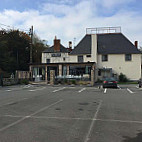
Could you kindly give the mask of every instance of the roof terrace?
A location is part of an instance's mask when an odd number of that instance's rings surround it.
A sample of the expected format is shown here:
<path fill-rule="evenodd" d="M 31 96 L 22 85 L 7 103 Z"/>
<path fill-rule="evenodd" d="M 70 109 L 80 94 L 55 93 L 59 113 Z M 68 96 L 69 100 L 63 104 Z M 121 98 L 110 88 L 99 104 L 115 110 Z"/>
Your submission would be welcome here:
<path fill-rule="evenodd" d="M 97 28 L 86 28 L 86 34 L 90 35 L 91 34 L 99 34 L 112 33 L 121 33 L 121 27 L 99 27 Z"/>

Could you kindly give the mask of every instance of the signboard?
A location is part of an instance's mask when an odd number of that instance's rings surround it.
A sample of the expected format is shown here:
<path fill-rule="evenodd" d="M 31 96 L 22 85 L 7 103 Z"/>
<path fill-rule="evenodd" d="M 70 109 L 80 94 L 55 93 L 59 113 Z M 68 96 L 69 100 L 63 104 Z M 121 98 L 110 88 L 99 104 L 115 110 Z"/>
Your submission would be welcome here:
<path fill-rule="evenodd" d="M 61 53 L 52 53 L 51 56 L 54 57 L 61 57 Z"/>

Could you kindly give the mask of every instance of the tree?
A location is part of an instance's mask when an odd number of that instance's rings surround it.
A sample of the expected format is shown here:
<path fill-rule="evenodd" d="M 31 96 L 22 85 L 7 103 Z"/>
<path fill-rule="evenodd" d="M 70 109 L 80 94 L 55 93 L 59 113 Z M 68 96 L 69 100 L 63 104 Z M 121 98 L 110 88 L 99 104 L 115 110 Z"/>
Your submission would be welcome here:
<path fill-rule="evenodd" d="M 26 33 L 22 31 L 16 30 L 11 30 L 7 31 L 5 30 L 1 30 L 0 33 L 0 68 L 5 72 L 9 73 L 9 74 L 13 73 L 17 70 L 23 70 L 21 71 L 29 70 L 30 56 L 30 44 L 31 40 L 30 36 Z M 33 49 L 32 51 L 33 55 L 33 63 L 41 63 L 41 55 L 43 50 L 48 47 L 48 46 L 44 44 L 36 34 L 34 34 L 33 39 L 33 45 L 32 43 Z"/>
<path fill-rule="evenodd" d="M 48 45 L 44 44 L 44 42 L 40 40 L 40 38 L 35 34 L 34 33 L 33 40 L 33 63 L 41 63 L 41 62 L 42 50 L 43 52 L 46 48 L 50 47 Z"/>
<path fill-rule="evenodd" d="M 15 70 L 28 70 L 29 56 L 29 48 L 30 38 L 26 33 L 16 30 L 9 30 L 11 31 L 6 31 L 4 32 L 0 31 L 0 68 L 4 71 L 10 73 L 15 72 Z"/>

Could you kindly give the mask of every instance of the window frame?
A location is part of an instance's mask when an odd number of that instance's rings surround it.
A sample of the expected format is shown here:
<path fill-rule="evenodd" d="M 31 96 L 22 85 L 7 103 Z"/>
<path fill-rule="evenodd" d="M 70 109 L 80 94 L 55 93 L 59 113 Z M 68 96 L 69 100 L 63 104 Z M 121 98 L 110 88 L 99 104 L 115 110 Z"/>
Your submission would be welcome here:
<path fill-rule="evenodd" d="M 84 61 L 83 55 L 79 55 L 78 57 L 78 61 L 79 63 L 83 63 Z"/>
<path fill-rule="evenodd" d="M 46 59 L 46 63 L 50 63 L 52 61 L 48 58 Z M 49 60 L 47 61 L 47 60 Z M 49 62 L 48 62 L 49 61 Z"/>
<path fill-rule="evenodd" d="M 132 61 L 132 54 L 125 54 L 125 61 Z"/>
<path fill-rule="evenodd" d="M 102 54 L 102 62 L 107 62 L 108 60 L 108 54 L 104 54 L 103 56 Z"/>

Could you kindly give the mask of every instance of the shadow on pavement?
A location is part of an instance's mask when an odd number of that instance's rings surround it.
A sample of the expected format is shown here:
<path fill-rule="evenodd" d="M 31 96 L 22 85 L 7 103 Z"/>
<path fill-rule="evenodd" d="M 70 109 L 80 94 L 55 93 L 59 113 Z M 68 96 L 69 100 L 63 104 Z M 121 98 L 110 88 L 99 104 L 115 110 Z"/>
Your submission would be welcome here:
<path fill-rule="evenodd" d="M 126 139 L 122 141 L 125 142 L 142 142 L 142 132 L 139 132 L 136 137 L 130 138 L 132 137 L 123 136 L 123 138 Z"/>

